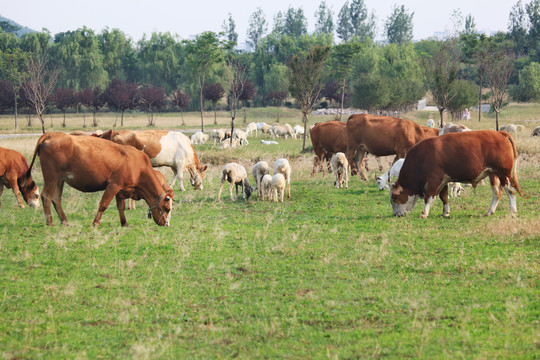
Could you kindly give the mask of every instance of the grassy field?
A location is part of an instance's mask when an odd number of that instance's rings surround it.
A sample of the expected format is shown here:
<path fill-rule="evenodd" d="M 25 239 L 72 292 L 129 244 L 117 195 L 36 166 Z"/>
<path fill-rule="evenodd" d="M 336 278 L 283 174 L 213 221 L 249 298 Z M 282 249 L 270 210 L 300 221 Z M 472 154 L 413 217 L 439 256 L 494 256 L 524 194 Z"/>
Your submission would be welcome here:
<path fill-rule="evenodd" d="M 468 187 L 463 195 L 450 201 L 451 219 L 442 219 L 442 205 L 438 199 L 428 219 L 419 219 L 421 204 L 405 218 L 393 218 L 388 192 L 379 192 L 374 180 L 363 182 L 353 176 L 347 190 L 334 189 L 332 174 L 311 176 L 313 153 L 301 153 L 301 140 L 279 140 L 279 146 L 263 146 L 255 137 L 242 149 L 222 151 L 208 144 L 196 148 L 202 162 L 209 165 L 203 191 L 194 191 L 185 178 L 186 192 L 177 191 L 170 228 L 162 228 L 146 218 L 147 206 L 140 201 L 136 210 L 126 212 L 130 226 L 122 229 L 114 204 L 105 212 L 99 229 L 91 226 L 102 193 L 87 194 L 65 187 L 63 202 L 71 227 L 62 227 L 54 214 L 55 226 L 47 228 L 42 209 L 18 209 L 12 190 L 5 189 L 2 199 L 0 237 L 0 359 L 66 358 L 71 359 L 129 359 L 285 358 L 290 359 L 423 358 L 536 359 L 540 357 L 540 199 L 540 139 L 528 136 L 533 127 L 540 126 L 539 105 L 515 106 L 503 121 L 526 125 L 526 131 L 516 136 L 519 158 L 518 178 L 529 199 L 518 198 L 518 218 L 510 217 L 508 199 L 504 194 L 495 216 L 483 217 L 491 201 L 490 186 Z M 272 163 L 279 157 L 288 157 L 293 167 L 291 198 L 277 204 L 254 199 L 231 201 L 226 189 L 220 203 L 216 202 L 221 166 L 234 160 L 248 169 L 259 159 Z M 0 139 L 0 146 L 18 150 L 30 160 L 37 138 Z M 248 113 L 248 121 L 275 122 L 275 109 L 254 109 Z M 282 109 L 281 122 L 299 123 L 301 118 L 297 111 Z M 179 116 L 158 118 L 157 127 L 174 128 Z M 483 122 L 472 121 L 466 125 L 476 129 L 494 127 L 492 117 Z M 125 122 L 131 127 L 144 126 L 146 118 L 134 115 Z M 200 119 L 195 113 L 185 114 L 189 127 L 196 128 Z M 424 123 L 428 113 L 410 113 L 403 116 Z M 9 133 L 12 119 L 1 117 L 0 128 Z M 39 163 L 32 174 L 40 187 L 43 183 Z M 115 115 L 104 115 L 99 124 L 105 129 Z M 67 123 L 70 129 L 81 129 L 81 125 Z M 217 126 L 228 124 L 224 114 Z M 329 120 L 312 116 L 311 122 Z M 383 158 L 383 164 L 388 168 L 391 159 Z M 162 169 L 170 180 L 173 172 Z M 20 132 L 39 132 L 38 127 Z M 209 113 L 206 124 L 214 122 Z"/>

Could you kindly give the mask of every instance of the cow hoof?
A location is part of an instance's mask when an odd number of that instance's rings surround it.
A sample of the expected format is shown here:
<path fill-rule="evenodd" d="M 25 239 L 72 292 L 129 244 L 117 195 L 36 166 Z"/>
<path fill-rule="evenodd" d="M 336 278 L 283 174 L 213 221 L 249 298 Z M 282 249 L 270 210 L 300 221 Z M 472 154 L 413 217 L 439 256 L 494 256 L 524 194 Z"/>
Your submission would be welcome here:
<path fill-rule="evenodd" d="M 71 226 L 69 222 L 67 221 L 62 221 L 61 223 L 62 225 L 67 227 Z"/>
<path fill-rule="evenodd" d="M 450 218 L 450 215 L 448 214 L 442 214 L 442 217 L 448 219 Z"/>

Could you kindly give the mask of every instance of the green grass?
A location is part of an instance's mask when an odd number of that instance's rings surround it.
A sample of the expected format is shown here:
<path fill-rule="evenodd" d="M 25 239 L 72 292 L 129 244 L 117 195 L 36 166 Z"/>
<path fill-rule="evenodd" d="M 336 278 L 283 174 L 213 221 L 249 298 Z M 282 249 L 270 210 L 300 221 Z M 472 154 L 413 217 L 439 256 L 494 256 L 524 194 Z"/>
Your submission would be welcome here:
<path fill-rule="evenodd" d="M 393 218 L 388 192 L 379 192 L 374 181 L 361 182 L 358 177 L 351 178 L 348 189 L 334 189 L 332 174 L 311 176 L 312 154 L 300 153 L 300 140 L 279 140 L 280 146 L 264 146 L 254 137 L 247 148 L 231 151 L 216 150 L 209 144 L 197 148 L 203 163 L 210 165 L 203 190 L 195 192 L 185 178 L 186 193 L 177 191 L 170 228 L 159 227 L 146 218 L 147 206 L 140 201 L 136 210 L 126 212 L 130 226 L 122 229 L 114 204 L 105 212 L 99 229 L 91 226 L 102 193 L 87 194 L 65 187 L 63 204 L 71 227 L 62 227 L 54 213 L 55 227 L 46 227 L 42 209 L 18 209 L 12 191 L 6 189 L 2 198 L 0 238 L 0 358 L 10 359 L 61 358 L 79 359 L 114 358 L 158 359 L 257 358 L 390 358 L 394 359 L 501 358 L 533 359 L 540 357 L 538 321 L 540 317 L 539 267 L 540 214 L 538 145 L 525 136 L 517 140 L 528 153 L 520 162 L 519 178 L 522 189 L 530 195 L 529 199 L 518 198 L 518 218 L 510 218 L 508 200 L 504 194 L 495 216 L 483 217 L 491 200 L 490 186 L 467 187 L 464 195 L 450 201 L 451 219 L 441 219 L 442 205 L 438 199 L 427 220 L 417 218 L 423 207 L 419 204 L 406 218 Z M 226 185 L 220 203 L 216 202 L 220 170 L 225 162 L 238 161 L 250 172 L 252 163 L 260 159 L 272 162 L 285 155 L 293 165 L 292 197 L 281 204 L 253 200 L 231 202 Z M 1 140 L 0 146 L 16 148 L 29 159 L 36 139 Z M 33 177 L 42 185 L 39 163 Z"/>

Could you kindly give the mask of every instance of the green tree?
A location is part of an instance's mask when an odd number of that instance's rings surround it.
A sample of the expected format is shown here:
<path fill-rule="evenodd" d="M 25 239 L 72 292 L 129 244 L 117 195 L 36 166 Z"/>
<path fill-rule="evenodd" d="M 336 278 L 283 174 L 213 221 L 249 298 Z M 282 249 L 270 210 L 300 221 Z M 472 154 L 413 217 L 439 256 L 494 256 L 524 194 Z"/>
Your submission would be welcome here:
<path fill-rule="evenodd" d="M 11 23 L 8 21 L 0 21 L 0 30 L 6 33 L 11 33 L 16 34 L 21 28 L 21 27 Z"/>
<path fill-rule="evenodd" d="M 237 45 L 238 41 L 238 34 L 236 31 L 236 24 L 230 12 L 228 15 L 228 19 L 223 22 L 222 28 L 226 36 L 227 41 L 228 41 L 233 47 Z"/>
<path fill-rule="evenodd" d="M 302 35 L 307 34 L 307 20 L 305 16 L 302 8 L 295 9 L 292 7 L 290 5 L 286 13 L 278 12 L 274 18 L 274 27 L 273 32 L 283 35 L 294 37 L 298 37 Z"/>
<path fill-rule="evenodd" d="M 407 10 L 404 5 L 398 6 L 394 5 L 392 12 L 387 19 L 385 23 L 385 30 L 388 43 L 404 44 L 403 43 L 412 41 L 413 35 L 413 22 L 414 12 L 409 14 Z"/>
<path fill-rule="evenodd" d="M 20 90 L 22 85 L 28 76 L 26 65 L 31 54 L 22 51 L 18 48 L 12 50 L 0 51 L 0 72 L 5 80 L 7 80 L 12 84 L 14 112 L 14 126 L 16 130 L 18 127 L 18 103 Z"/>
<path fill-rule="evenodd" d="M 55 45 L 52 49 L 52 60 L 59 66 L 60 72 L 58 80 L 59 87 L 71 88 L 77 91 L 87 87 L 105 87 L 108 81 L 108 76 L 103 66 L 103 56 L 99 46 L 99 41 L 93 30 L 83 27 L 82 29 L 56 34 L 54 39 Z"/>
<path fill-rule="evenodd" d="M 117 78 L 125 80 L 135 80 L 134 76 L 136 69 L 136 56 L 132 41 L 124 32 L 116 28 L 112 29 L 106 28 L 98 35 L 98 40 L 102 55 L 103 55 L 103 66 L 110 79 Z"/>
<path fill-rule="evenodd" d="M 41 32 L 36 32 L 28 33 L 23 36 L 20 41 L 20 46 L 23 51 L 30 53 L 36 54 L 40 54 L 49 51 L 52 43 L 52 37 L 49 31 L 45 30 Z"/>
<path fill-rule="evenodd" d="M 289 92 L 296 100 L 303 114 L 304 131 L 303 144 L 302 149 L 305 150 L 305 144 L 307 129 L 308 116 L 319 97 L 324 83 L 323 78 L 326 61 L 330 52 L 330 47 L 316 47 L 305 55 L 302 54 L 294 56 L 288 65 L 289 71 Z"/>
<path fill-rule="evenodd" d="M 438 109 L 440 114 L 440 127 L 444 127 L 443 113 L 448 107 L 449 102 L 456 96 L 456 90 L 453 85 L 457 77 L 457 72 L 459 65 L 459 58 L 455 42 L 451 40 L 441 43 L 440 49 L 430 58 L 426 57 L 422 57 L 420 62 L 424 75 L 425 86 L 429 90 Z"/>
<path fill-rule="evenodd" d="M 250 46 L 255 50 L 257 49 L 260 41 L 266 33 L 268 29 L 266 18 L 262 9 L 259 7 L 255 12 L 251 14 L 249 20 L 249 24 L 247 32 L 247 41 Z"/>
<path fill-rule="evenodd" d="M 469 108 L 475 104 L 477 100 L 478 87 L 475 83 L 465 80 L 459 79 L 453 84 L 456 94 L 447 104 L 447 110 L 452 114 L 452 118 L 460 120 L 464 109 Z"/>
<path fill-rule="evenodd" d="M 223 61 L 223 52 L 222 47 L 223 43 L 218 39 L 218 35 L 216 33 L 207 31 L 197 36 L 195 40 L 184 40 L 188 54 L 186 60 L 188 64 L 193 70 L 196 76 L 199 92 L 201 119 L 201 131 L 204 131 L 204 119 L 203 110 L 204 112 L 203 96 L 202 92 L 204 87 L 205 81 L 212 66 Z"/>
<path fill-rule="evenodd" d="M 354 68 L 354 61 L 360 49 L 360 44 L 356 42 L 347 42 L 349 43 L 344 43 L 334 46 L 331 50 L 329 58 L 329 65 L 335 72 L 334 76 L 338 79 L 340 86 L 340 107 L 339 120 L 341 121 L 343 112 L 345 95 L 348 83 L 347 82 Z"/>
<path fill-rule="evenodd" d="M 337 30 L 338 37 L 344 42 L 348 41 L 352 37 L 353 33 L 353 29 L 350 17 L 349 4 L 347 0 L 341 8 L 338 14 Z"/>
<path fill-rule="evenodd" d="M 366 5 L 364 0 L 352 0 L 349 8 L 351 25 L 353 30 L 352 34 L 361 41 L 365 41 L 368 39 L 374 39 L 376 31 L 375 18 L 374 14 L 369 15 Z"/>
<path fill-rule="evenodd" d="M 476 34 L 477 33 L 476 24 L 473 16 L 471 15 L 473 14 L 470 14 L 466 16 L 465 21 L 465 28 L 463 32 L 463 34 L 468 35 Z"/>
<path fill-rule="evenodd" d="M 519 71 L 519 83 L 512 92 L 512 96 L 515 100 L 523 102 L 530 101 L 540 101 L 540 63 L 532 62 Z"/>
<path fill-rule="evenodd" d="M 333 34 L 334 30 L 333 12 L 327 5 L 325 0 L 320 3 L 319 7 L 315 13 L 316 22 L 315 27 L 315 33 L 320 34 Z"/>
<path fill-rule="evenodd" d="M 536 61 L 540 61 L 540 0 L 530 0 L 532 1 L 525 6 L 529 21 L 528 44 L 529 51 L 534 52 L 535 57 Z"/>
<path fill-rule="evenodd" d="M 527 21 L 528 21 L 526 13 L 521 0 L 519 0 L 512 8 L 509 15 L 508 34 L 509 38 L 514 42 L 514 48 L 517 54 L 524 54 L 528 53 L 527 46 Z"/>
<path fill-rule="evenodd" d="M 139 79 L 141 83 L 149 83 L 156 86 L 163 86 L 166 92 L 169 92 L 176 88 L 178 75 L 180 71 L 180 60 L 177 53 L 177 37 L 172 35 L 168 32 L 162 33 L 153 32 L 148 40 L 144 34 L 143 37 L 138 43 L 139 52 L 137 57 L 138 63 L 138 69 Z"/>

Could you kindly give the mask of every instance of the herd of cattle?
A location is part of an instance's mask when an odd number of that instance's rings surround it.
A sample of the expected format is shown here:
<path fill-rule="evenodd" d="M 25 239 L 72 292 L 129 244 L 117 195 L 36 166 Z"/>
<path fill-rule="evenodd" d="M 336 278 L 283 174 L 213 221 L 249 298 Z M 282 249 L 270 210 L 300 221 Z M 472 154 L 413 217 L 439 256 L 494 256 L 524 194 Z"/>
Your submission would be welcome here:
<path fill-rule="evenodd" d="M 172 189 L 177 179 L 183 192 L 182 174 L 189 171 L 191 183 L 195 189 L 202 189 L 207 167 L 200 164 L 190 139 L 181 133 L 167 130 L 111 131 L 92 136 L 60 133 L 48 133 L 40 136 L 29 167 L 23 155 L 13 150 L 0 148 L 0 197 L 5 186 L 13 189 L 20 207 L 24 207 L 20 195 L 30 207 L 39 207 L 39 190 L 30 173 L 38 155 L 40 160 L 44 183 L 41 197 L 47 224 L 52 226 L 51 202 L 63 225 L 68 223 L 61 204 L 64 182 L 82 192 L 104 191 L 93 224 L 98 227 L 102 214 L 115 197 L 122 226 L 128 225 L 124 214 L 126 199 L 145 200 L 149 207 L 149 214 L 159 226 L 169 226 L 174 193 Z M 524 196 L 519 186 L 516 170 L 517 151 L 513 137 L 507 132 L 486 130 L 478 131 L 448 130 L 458 131 L 440 135 L 442 130 L 421 126 L 412 121 L 390 117 L 359 114 L 350 116 L 347 122 L 331 121 L 316 124 L 309 132 L 316 156 L 312 173 L 337 154 L 342 168 L 351 165 L 353 175 L 358 170 L 363 179 L 367 180 L 363 160 L 368 153 L 377 157 L 395 155 L 395 160 L 405 158 L 396 182 L 390 188 L 393 215 L 402 216 L 411 211 L 419 196 L 426 202 L 420 217 L 427 217 L 437 194 L 443 202 L 443 217 L 449 217 L 448 184 L 454 182 L 469 183 L 475 186 L 485 177 L 489 177 L 494 197 L 486 215 L 494 214 L 504 188 L 510 201 L 510 214 L 517 214 L 516 192 Z M 167 184 L 163 175 L 152 167 L 169 166 L 175 174 L 171 184 Z M 231 198 L 234 180 L 232 174 L 239 171 L 224 168 L 220 193 L 225 179 L 231 182 Z M 244 170 L 239 176 L 240 182 L 247 177 Z M 290 165 L 289 176 L 284 172 L 290 190 Z M 256 178 L 260 195 L 260 179 Z"/>

